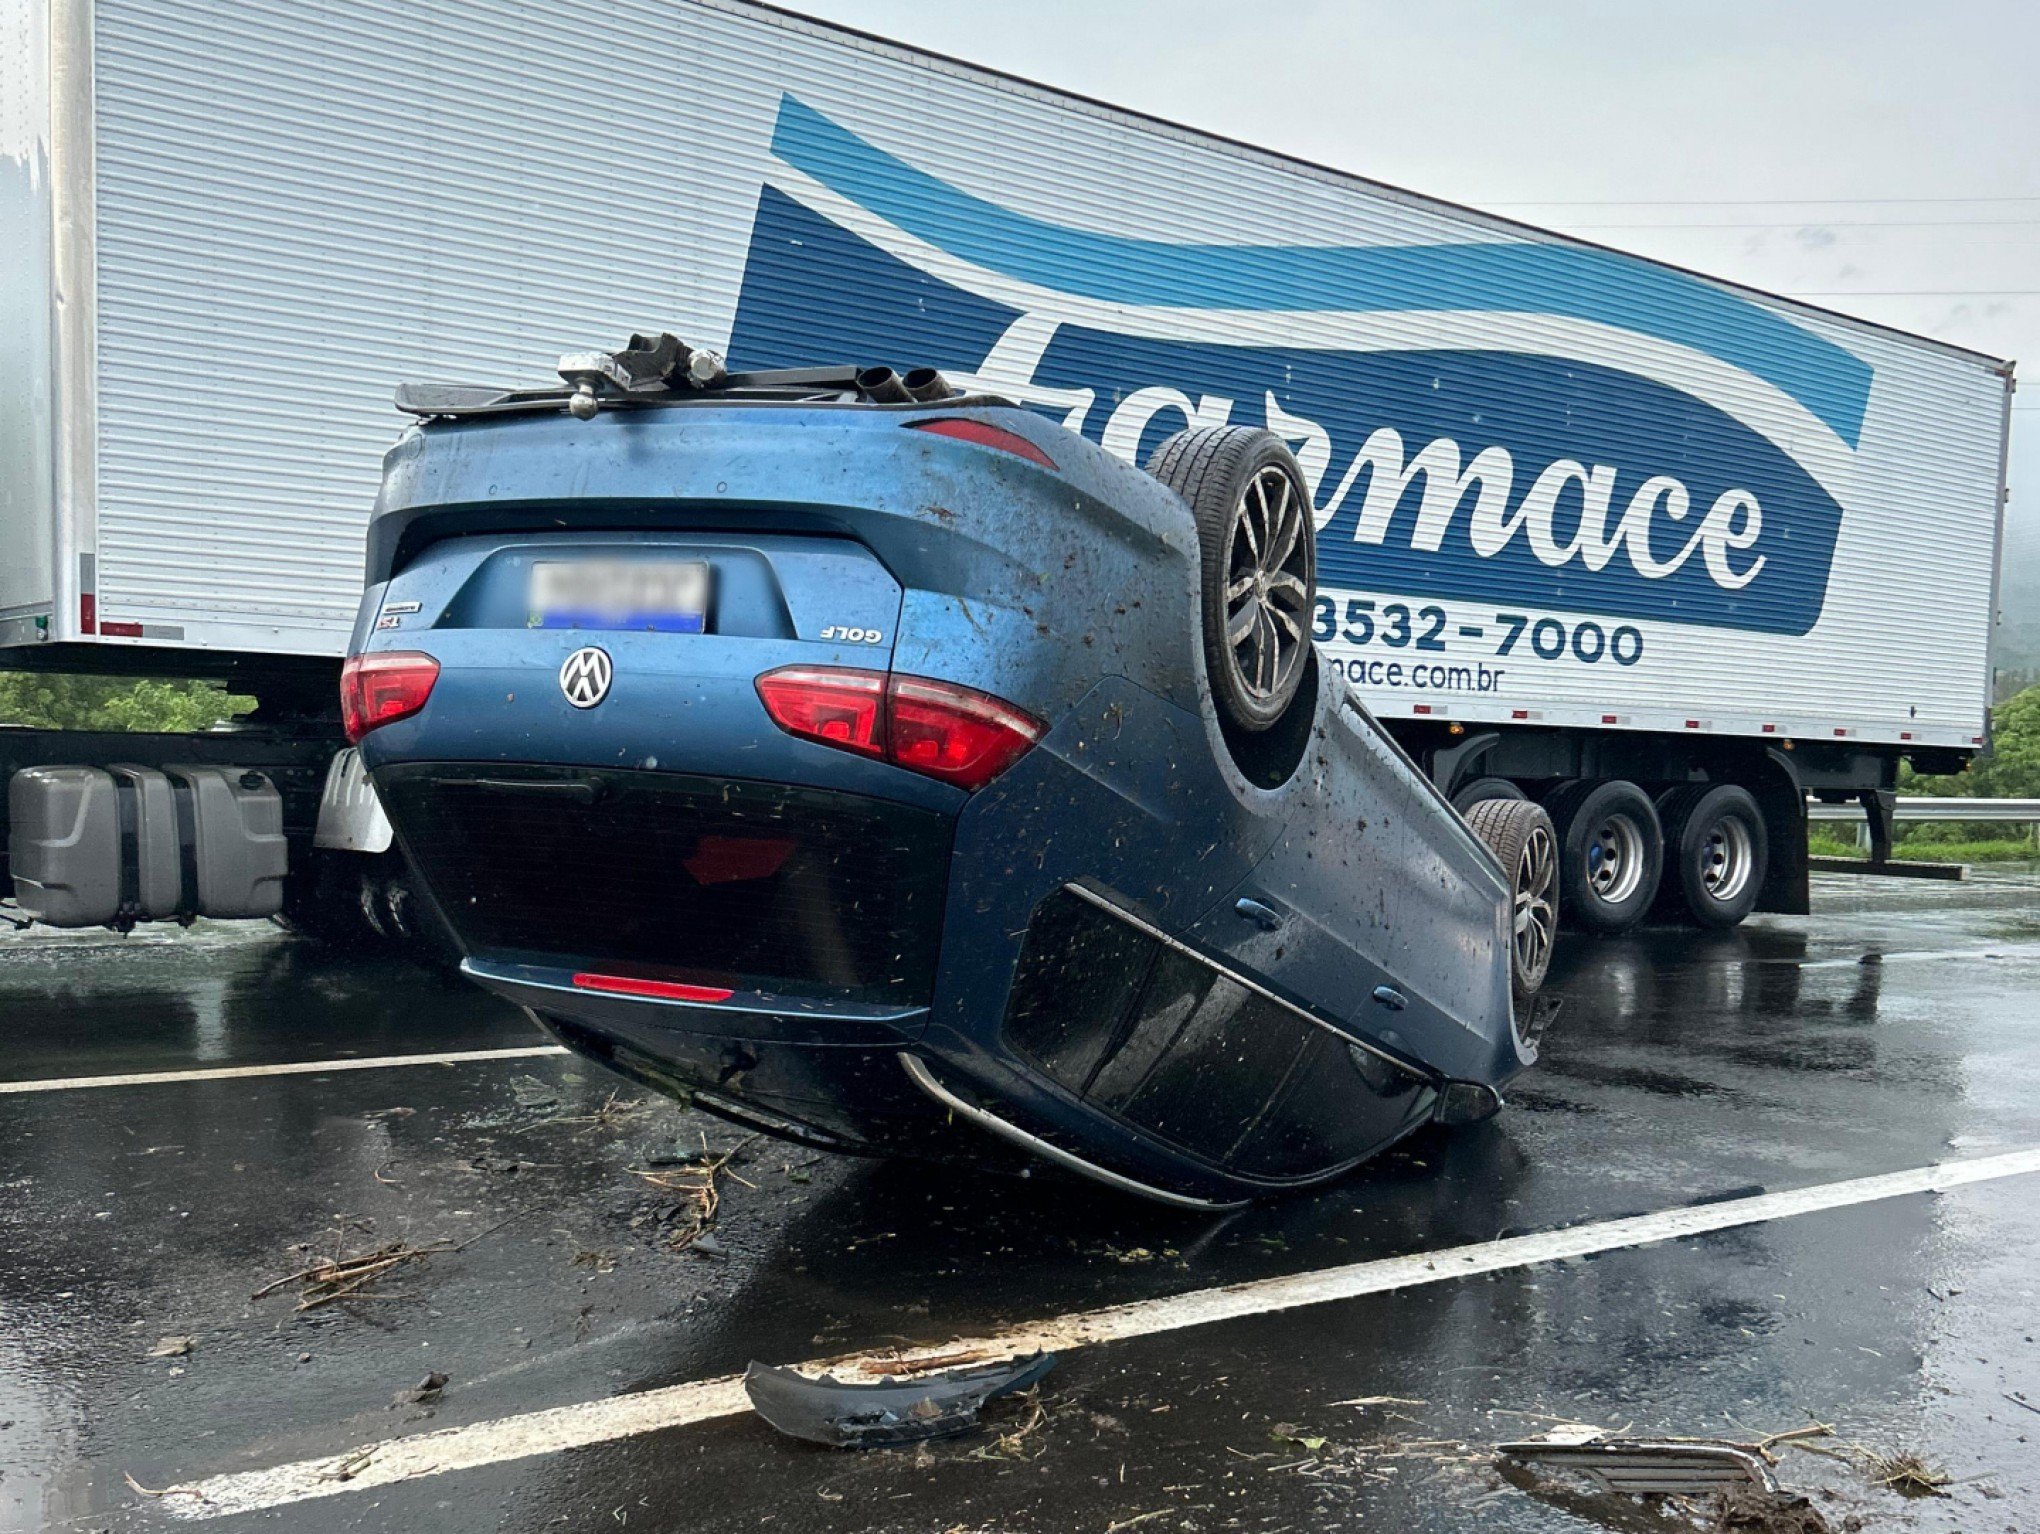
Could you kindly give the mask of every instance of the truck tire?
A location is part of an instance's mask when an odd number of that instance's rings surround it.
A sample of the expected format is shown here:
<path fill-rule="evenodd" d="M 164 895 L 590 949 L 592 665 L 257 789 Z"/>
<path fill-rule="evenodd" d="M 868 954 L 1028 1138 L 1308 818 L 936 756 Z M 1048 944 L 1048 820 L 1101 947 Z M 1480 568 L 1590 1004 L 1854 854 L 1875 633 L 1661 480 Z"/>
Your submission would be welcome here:
<path fill-rule="evenodd" d="M 1606 935 L 1623 932 L 1636 925 L 1649 911 L 1657 894 L 1664 854 L 1663 834 L 1653 801 L 1635 784 L 1622 780 L 1576 780 L 1561 784 L 1543 801 L 1557 829 L 1560 857 L 1560 891 L 1569 922 L 1585 930 Z"/>
<path fill-rule="evenodd" d="M 1491 851 L 1509 878 L 1513 917 L 1511 967 L 1512 990 L 1519 1021 L 1544 983 L 1551 961 L 1560 905 L 1557 836 L 1550 816 L 1542 807 L 1519 797 L 1491 797 L 1474 804 L 1464 813 L 1469 827 Z"/>
<path fill-rule="evenodd" d="M 1473 780 L 1456 791 L 1451 797 L 1452 806 L 1465 817 L 1478 804 L 1485 801 L 1524 801 L 1529 798 L 1520 787 L 1506 779 L 1495 777 L 1481 777 Z"/>
<path fill-rule="evenodd" d="M 1675 787 L 1659 797 L 1656 808 L 1664 830 L 1667 863 L 1661 906 L 1703 928 L 1724 929 L 1738 925 L 1753 909 L 1768 871 L 1768 837 L 1762 814 L 1752 794 L 1736 784 L 1692 784 Z"/>
<path fill-rule="evenodd" d="M 1215 707 L 1222 721 L 1240 731 L 1259 734 L 1278 724 L 1296 698 L 1309 670 L 1315 587 L 1315 537 L 1310 494 L 1289 446 L 1268 430 L 1238 426 L 1193 428 L 1167 438 L 1150 458 L 1146 471 L 1180 496 L 1193 512 L 1200 548 L 1200 615 L 1206 666 Z"/>
<path fill-rule="evenodd" d="M 395 849 L 377 854 L 316 849 L 286 880 L 284 910 L 275 920 L 288 930 L 347 957 L 396 951 L 433 967 L 457 967 L 461 957 L 458 942 L 436 909 L 415 893 L 414 875 Z"/>
<path fill-rule="evenodd" d="M 371 895 L 358 871 L 365 855 L 314 850 L 309 857 L 296 863 L 285 882 L 283 911 L 273 920 L 284 929 L 344 955 L 355 955 L 380 951 L 387 943 L 378 923 L 370 913 Z"/>

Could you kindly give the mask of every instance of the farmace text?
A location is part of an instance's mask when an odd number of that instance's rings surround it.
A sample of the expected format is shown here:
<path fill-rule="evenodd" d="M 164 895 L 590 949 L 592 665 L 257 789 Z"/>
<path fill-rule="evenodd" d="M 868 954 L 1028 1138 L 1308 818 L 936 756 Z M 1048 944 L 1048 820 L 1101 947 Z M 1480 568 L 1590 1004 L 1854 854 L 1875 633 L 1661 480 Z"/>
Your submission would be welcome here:
<path fill-rule="evenodd" d="M 1718 495 L 1676 552 L 1663 559 L 1653 549 L 1653 523 L 1660 513 L 1668 522 L 1683 523 L 1689 516 L 1692 498 L 1685 484 L 1668 474 L 1649 475 L 1638 484 L 1611 531 L 1608 522 L 1617 491 L 1617 468 L 1560 457 L 1544 466 L 1512 509 L 1509 504 L 1516 473 L 1511 453 L 1501 446 L 1485 447 L 1463 466 L 1460 445 L 1450 438 L 1435 438 L 1405 462 L 1403 435 L 1392 428 L 1379 428 L 1369 435 L 1317 517 L 1320 528 L 1331 521 L 1365 469 L 1368 486 L 1351 536 L 1357 543 L 1383 544 L 1394 513 L 1420 473 L 1424 481 L 1419 509 L 1407 536 L 1414 551 L 1437 552 L 1470 490 L 1474 501 L 1463 535 L 1477 558 L 1494 558 L 1520 533 L 1539 564 L 1559 568 L 1578 558 L 1588 571 L 1600 572 L 1620 553 L 1638 576 L 1655 582 L 1674 575 L 1698 552 L 1709 580 L 1724 592 L 1743 589 L 1763 571 L 1766 556 L 1745 557 L 1762 536 L 1763 516 L 1757 497 L 1747 489 L 1731 488 Z M 1571 490 L 1578 504 L 1569 536 L 1558 534 L 1560 499 Z"/>

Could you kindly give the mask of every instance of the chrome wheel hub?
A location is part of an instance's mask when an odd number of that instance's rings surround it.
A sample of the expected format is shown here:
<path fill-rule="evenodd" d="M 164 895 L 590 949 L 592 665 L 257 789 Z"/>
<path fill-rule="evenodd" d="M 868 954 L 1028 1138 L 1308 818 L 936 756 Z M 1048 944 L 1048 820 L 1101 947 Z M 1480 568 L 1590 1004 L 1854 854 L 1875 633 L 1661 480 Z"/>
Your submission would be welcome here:
<path fill-rule="evenodd" d="M 1751 878 L 1754 864 L 1753 845 L 1749 827 L 1739 816 L 1726 816 L 1708 826 L 1699 851 L 1699 876 L 1702 887 L 1711 898 L 1726 903 L 1739 897 Z"/>
<path fill-rule="evenodd" d="M 1586 882 L 1596 895 L 1612 904 L 1620 904 L 1635 893 L 1643 877 L 1645 841 L 1642 828 L 1628 815 L 1617 814 L 1606 817 L 1594 830 L 1585 846 Z"/>

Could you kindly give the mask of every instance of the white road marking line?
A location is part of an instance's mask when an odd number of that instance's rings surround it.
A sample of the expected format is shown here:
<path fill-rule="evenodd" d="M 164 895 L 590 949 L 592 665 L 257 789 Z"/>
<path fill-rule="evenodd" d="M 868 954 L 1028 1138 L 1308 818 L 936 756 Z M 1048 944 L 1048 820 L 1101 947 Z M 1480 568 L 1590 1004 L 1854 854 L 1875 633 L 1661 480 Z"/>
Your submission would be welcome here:
<path fill-rule="evenodd" d="M 1797 962 L 1801 969 L 1864 968 L 1912 962 L 1939 962 L 1955 960 L 1988 961 L 2031 959 L 2040 955 L 2040 944 L 2007 943 L 1979 949 L 1949 949 L 1872 953 L 1852 958 L 1846 957 Z"/>
<path fill-rule="evenodd" d="M 979 1348 L 994 1356 L 1045 1350 L 1071 1350 L 1339 1300 L 1687 1237 L 1853 1205 L 2040 1172 L 2040 1146 L 1981 1158 L 1606 1221 L 1565 1229 L 1191 1292 L 1058 1317 L 923 1350 L 934 1355 Z M 173 1488 L 159 1502 L 164 1509 L 186 1519 L 205 1519 L 270 1508 L 581 1447 L 743 1413 L 749 1407 L 738 1376 L 725 1376 L 373 1443 L 337 1456 L 218 1476 Z M 832 1368 L 840 1378 L 869 1377 L 837 1360 L 809 1360 L 802 1369 Z"/>
<path fill-rule="evenodd" d="M 0 1082 L 0 1095 L 22 1094 L 102 1088 L 366 1070 L 555 1056 L 569 1053 L 562 1045 L 531 1046 L 428 1054 L 423 1053 L 105 1075 Z"/>

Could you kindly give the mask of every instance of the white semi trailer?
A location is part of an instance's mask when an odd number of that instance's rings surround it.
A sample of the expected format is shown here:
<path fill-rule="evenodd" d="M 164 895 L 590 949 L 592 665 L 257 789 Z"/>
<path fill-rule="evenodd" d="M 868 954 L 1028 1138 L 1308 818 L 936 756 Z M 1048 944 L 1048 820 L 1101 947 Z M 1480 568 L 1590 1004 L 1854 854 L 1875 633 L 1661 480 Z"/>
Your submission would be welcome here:
<path fill-rule="evenodd" d="M 339 771 L 335 676 L 357 599 L 364 529 L 400 379 L 542 377 L 557 356 L 639 329 L 673 329 L 747 367 L 853 362 L 919 366 L 1029 402 L 1135 461 L 1187 421 L 1265 423 L 1292 442 L 1316 498 L 1322 651 L 1448 795 L 1543 797 L 1561 825 L 1573 914 L 1614 931 L 1659 904 L 1707 922 L 1805 906 L 1804 796 L 1862 798 L 1883 852 L 1898 762 L 1949 771 L 1984 744 L 2012 375 L 2007 363 L 751 4 L 702 0 L 581 6 L 439 0 L 308 9 L 285 0 L 0 0 L 0 666 L 223 678 L 262 702 L 232 733 L 161 739 L 0 730 L 0 776 L 31 767 L 196 761 L 260 772 L 280 790 L 293 908 L 310 921 L 340 899 L 400 919 L 404 885 L 362 785 Z"/>

